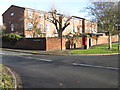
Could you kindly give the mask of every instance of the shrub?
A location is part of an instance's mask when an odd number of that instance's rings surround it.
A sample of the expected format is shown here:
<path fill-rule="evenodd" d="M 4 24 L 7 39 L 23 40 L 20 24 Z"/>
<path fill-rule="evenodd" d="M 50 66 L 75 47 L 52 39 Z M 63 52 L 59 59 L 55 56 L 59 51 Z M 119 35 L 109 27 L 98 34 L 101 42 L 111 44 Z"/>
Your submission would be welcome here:
<path fill-rule="evenodd" d="M 13 33 L 9 33 L 11 34 L 5 34 L 2 36 L 2 40 L 5 41 L 15 42 L 19 40 L 21 37 L 20 35 Z"/>

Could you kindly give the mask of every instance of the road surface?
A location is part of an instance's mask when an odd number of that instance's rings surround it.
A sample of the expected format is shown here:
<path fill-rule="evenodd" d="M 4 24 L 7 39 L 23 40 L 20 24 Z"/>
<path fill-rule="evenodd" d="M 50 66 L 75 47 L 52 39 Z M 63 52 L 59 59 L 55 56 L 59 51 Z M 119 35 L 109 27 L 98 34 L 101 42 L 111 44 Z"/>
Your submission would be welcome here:
<path fill-rule="evenodd" d="M 118 88 L 118 70 L 119 72 L 118 63 L 118 55 L 97 56 L 68 56 L 42 55 L 29 54 L 25 53 L 21 53 L 6 51 L 2 51 L 1 56 L 2 54 L 2 63 L 6 65 L 8 65 L 14 68 L 15 71 L 20 75 L 22 80 L 24 84 L 24 88 Z"/>

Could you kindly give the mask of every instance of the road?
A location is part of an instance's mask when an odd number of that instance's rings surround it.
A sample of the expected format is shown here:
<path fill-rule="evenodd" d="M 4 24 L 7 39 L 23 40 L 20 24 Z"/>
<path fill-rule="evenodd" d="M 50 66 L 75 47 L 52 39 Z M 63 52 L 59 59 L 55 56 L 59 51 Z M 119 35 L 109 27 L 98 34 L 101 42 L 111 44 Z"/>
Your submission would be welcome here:
<path fill-rule="evenodd" d="M 2 51 L 1 56 L 2 54 L 2 63 L 6 65 L 8 65 L 14 68 L 15 71 L 20 75 L 22 80 L 24 84 L 24 88 L 118 88 L 118 70 L 119 72 L 118 65 L 118 55 L 99 56 L 66 56 L 38 55 L 29 54 L 25 53 L 21 53 L 6 51 Z"/>

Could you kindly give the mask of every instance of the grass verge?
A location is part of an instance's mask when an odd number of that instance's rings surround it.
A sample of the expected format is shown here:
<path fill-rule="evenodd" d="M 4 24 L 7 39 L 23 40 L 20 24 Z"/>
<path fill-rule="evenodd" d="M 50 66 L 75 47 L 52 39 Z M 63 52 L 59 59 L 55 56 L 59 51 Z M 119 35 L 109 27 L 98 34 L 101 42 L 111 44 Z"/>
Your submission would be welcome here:
<path fill-rule="evenodd" d="M 13 81 L 13 77 L 12 76 L 2 64 L 0 64 L 0 90 L 3 90 L 8 88 L 8 89 L 12 90 L 14 88 L 13 84 L 14 86 Z"/>
<path fill-rule="evenodd" d="M 110 49 L 112 50 L 108 49 L 108 44 L 104 45 L 96 46 L 94 46 L 89 49 L 73 50 L 67 53 L 72 54 L 104 54 L 115 53 L 119 53 L 120 51 L 118 49 L 118 42 L 115 43 L 112 43 L 112 49 Z"/>

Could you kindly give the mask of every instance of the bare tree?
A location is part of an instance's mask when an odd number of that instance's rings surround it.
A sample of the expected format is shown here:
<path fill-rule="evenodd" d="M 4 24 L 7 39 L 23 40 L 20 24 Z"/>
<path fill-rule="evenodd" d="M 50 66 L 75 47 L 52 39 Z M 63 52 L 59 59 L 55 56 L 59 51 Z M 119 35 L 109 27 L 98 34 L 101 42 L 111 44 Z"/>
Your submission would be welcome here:
<path fill-rule="evenodd" d="M 112 42 L 111 38 L 112 34 L 116 32 L 117 30 L 115 26 L 116 23 L 117 25 L 118 19 L 118 3 L 116 2 L 90 2 L 93 4 L 90 6 L 86 7 L 86 10 L 89 10 L 89 14 L 93 15 L 95 17 L 93 19 L 100 22 L 98 23 L 101 24 L 102 27 L 104 27 L 104 29 L 102 28 L 104 31 L 108 32 L 109 38 L 109 49 L 112 49 Z"/>
<path fill-rule="evenodd" d="M 33 10 L 31 17 L 32 18 L 27 17 L 27 22 L 30 22 L 31 24 L 31 30 L 33 30 L 33 37 L 36 37 L 40 31 L 40 29 L 38 25 L 39 25 L 39 20 L 38 22 L 39 18 L 39 15 L 34 11 Z"/>
<path fill-rule="evenodd" d="M 69 24 L 70 26 L 70 19 L 73 17 L 67 16 L 66 16 L 62 14 L 57 13 L 57 10 L 54 8 L 53 7 L 49 13 L 51 14 L 51 17 L 47 17 L 46 20 L 54 24 L 56 29 L 58 33 L 58 37 L 62 37 L 62 33 Z M 65 19 L 67 20 L 62 20 Z"/>
<path fill-rule="evenodd" d="M 20 19 L 20 21 L 23 20 L 27 21 L 26 22 L 26 26 L 27 24 L 29 25 L 25 27 L 29 27 L 26 29 L 29 30 L 33 33 L 33 37 L 38 37 L 38 35 L 42 35 L 41 34 L 45 36 L 46 35 L 42 33 L 40 29 L 40 21 L 39 17 L 40 19 L 39 12 L 33 11 L 28 11 L 28 14 L 29 12 L 32 13 L 25 16 Z"/>

